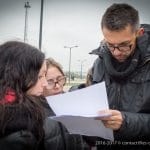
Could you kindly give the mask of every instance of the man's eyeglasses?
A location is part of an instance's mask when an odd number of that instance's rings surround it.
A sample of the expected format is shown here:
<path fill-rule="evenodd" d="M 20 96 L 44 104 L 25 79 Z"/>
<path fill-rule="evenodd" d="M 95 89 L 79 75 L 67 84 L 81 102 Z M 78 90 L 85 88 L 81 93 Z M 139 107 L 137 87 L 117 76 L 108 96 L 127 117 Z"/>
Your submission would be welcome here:
<path fill-rule="evenodd" d="M 47 80 L 48 84 L 48 88 L 51 89 L 55 87 L 57 83 L 58 84 L 61 86 L 65 86 L 64 85 L 66 82 L 66 77 L 64 76 L 60 76 L 56 78 L 56 81 L 55 81 L 52 79 Z"/>
<path fill-rule="evenodd" d="M 120 52 L 127 52 L 131 50 L 132 44 L 128 45 L 126 45 L 114 46 L 107 43 L 106 45 L 109 49 L 111 52 L 115 52 L 113 51 L 117 48 Z"/>

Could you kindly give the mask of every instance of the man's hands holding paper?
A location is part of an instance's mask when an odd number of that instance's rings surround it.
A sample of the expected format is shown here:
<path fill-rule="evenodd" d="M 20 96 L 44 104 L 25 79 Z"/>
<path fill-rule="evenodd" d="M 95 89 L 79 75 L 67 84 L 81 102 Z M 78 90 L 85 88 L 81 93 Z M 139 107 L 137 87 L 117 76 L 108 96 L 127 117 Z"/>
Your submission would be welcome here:
<path fill-rule="evenodd" d="M 99 111 L 98 113 L 99 115 L 103 114 L 107 114 L 106 115 L 105 117 L 101 117 L 97 118 L 99 117 L 95 118 L 98 120 L 101 120 L 106 128 L 110 128 L 114 130 L 118 130 L 121 126 L 123 121 L 123 118 L 121 112 L 117 110 L 113 110 L 109 109 L 110 110 Z"/>

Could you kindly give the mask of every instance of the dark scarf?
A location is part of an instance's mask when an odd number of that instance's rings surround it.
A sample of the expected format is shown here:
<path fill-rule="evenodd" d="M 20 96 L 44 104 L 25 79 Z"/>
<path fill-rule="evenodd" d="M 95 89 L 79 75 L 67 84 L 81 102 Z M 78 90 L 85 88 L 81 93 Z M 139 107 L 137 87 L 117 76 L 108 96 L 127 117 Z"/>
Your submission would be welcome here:
<path fill-rule="evenodd" d="M 105 49 L 104 56 L 103 54 L 104 64 L 107 72 L 113 79 L 118 80 L 125 79 L 133 72 L 134 72 L 139 62 L 140 56 L 140 50 L 137 48 L 136 47 L 134 54 L 128 58 L 125 62 L 119 62 L 114 58 L 112 56 L 110 52 L 108 51 L 110 50 Z"/>

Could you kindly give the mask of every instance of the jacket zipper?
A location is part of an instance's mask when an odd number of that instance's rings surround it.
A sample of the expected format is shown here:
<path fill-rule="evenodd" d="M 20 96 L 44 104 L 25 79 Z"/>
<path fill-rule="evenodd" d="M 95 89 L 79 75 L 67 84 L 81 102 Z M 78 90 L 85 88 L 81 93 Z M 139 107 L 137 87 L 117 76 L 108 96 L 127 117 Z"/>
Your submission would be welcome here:
<path fill-rule="evenodd" d="M 117 109 L 121 108 L 119 107 L 120 105 L 120 93 L 121 89 L 120 91 L 121 87 L 119 83 L 117 86 L 117 89 L 116 100 L 116 104 L 114 104 L 114 108 Z"/>

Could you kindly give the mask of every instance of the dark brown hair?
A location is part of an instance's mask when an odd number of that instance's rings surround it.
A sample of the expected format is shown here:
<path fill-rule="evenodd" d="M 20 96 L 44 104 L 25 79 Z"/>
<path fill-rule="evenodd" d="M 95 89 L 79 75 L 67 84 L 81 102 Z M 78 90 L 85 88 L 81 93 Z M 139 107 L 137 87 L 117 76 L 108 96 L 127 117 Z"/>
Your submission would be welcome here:
<path fill-rule="evenodd" d="M 124 4 L 119 3 L 117 4 L 115 3 L 108 8 L 107 9 L 102 18 L 101 25 L 102 30 L 105 26 L 108 30 L 115 31 L 119 31 L 125 29 L 129 24 L 132 28 L 132 32 L 136 31 L 139 27 L 139 15 L 137 10 L 133 7 L 127 4 L 122 3 Z"/>
<path fill-rule="evenodd" d="M 48 58 L 46 59 L 47 69 L 51 67 L 52 65 L 52 67 L 56 67 L 61 73 L 64 77 L 65 75 L 63 71 L 63 69 L 60 63 L 56 62 L 53 58 Z"/>
<path fill-rule="evenodd" d="M 28 44 L 22 42 L 14 41 L 10 41 L 0 45 L 0 102 L 4 102 L 0 104 L 0 136 L 5 135 L 15 131 L 22 130 L 28 130 L 32 132 L 39 141 L 42 136 L 43 136 L 43 116 L 42 109 L 37 101 L 41 98 L 35 96 L 31 96 L 27 95 L 27 91 L 37 83 L 38 77 L 39 72 L 45 59 L 45 57 L 43 53 L 36 48 Z M 9 95 L 9 97 L 13 96 L 8 94 L 12 92 L 15 99 L 13 102 L 7 102 L 7 100 L 6 96 Z"/>

